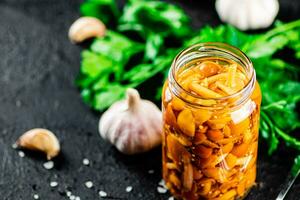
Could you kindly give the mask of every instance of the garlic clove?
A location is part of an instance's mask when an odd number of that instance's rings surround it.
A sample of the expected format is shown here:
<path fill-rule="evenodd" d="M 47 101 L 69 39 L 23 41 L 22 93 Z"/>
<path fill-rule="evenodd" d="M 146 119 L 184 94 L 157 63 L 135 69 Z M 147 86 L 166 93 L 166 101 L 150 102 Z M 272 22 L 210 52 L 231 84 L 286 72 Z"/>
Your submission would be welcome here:
<path fill-rule="evenodd" d="M 71 25 L 71 26 L 69 30 L 69 39 L 74 43 L 78 43 L 82 42 L 87 39 L 94 37 L 101 37 L 105 35 L 106 29 L 105 25 L 99 19 L 92 17 L 82 17 L 78 19 Z"/>
<path fill-rule="evenodd" d="M 126 92 L 127 96 L 127 100 L 122 100 L 115 103 L 105 112 L 103 114 L 99 122 L 99 132 L 102 138 L 109 141 L 111 143 L 121 152 L 128 155 L 140 153 L 148 151 L 153 148 L 161 144 L 162 136 L 162 116 L 161 111 L 157 108 L 155 104 L 147 100 L 141 99 L 137 90 L 129 88 Z"/>
<path fill-rule="evenodd" d="M 60 151 L 60 145 L 58 140 L 56 136 L 50 131 L 46 129 L 39 128 L 35 128 L 30 130 L 26 132 L 18 139 L 16 143 L 19 147 L 31 150 L 37 150 L 46 153 L 47 157 L 48 161 L 49 160 L 58 155 Z"/>

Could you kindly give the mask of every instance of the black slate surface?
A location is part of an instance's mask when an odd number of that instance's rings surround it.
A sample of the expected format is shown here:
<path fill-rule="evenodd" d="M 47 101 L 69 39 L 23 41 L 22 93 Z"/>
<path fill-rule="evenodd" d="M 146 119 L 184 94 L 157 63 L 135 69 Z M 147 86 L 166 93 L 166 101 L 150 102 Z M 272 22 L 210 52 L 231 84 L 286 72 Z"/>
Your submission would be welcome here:
<path fill-rule="evenodd" d="M 160 148 L 139 156 L 125 156 L 119 153 L 109 144 L 103 141 L 98 135 L 97 128 L 99 114 L 92 112 L 81 100 L 78 91 L 74 85 L 74 79 L 79 70 L 80 54 L 80 47 L 68 43 L 67 34 L 69 26 L 79 15 L 78 9 L 80 1 L 74 0 L 0 0 L 0 150 L 0 199 L 7 200 L 28 200 L 33 199 L 33 194 L 38 194 L 41 199 L 53 200 L 68 199 L 65 192 L 67 189 L 84 200 L 100 199 L 97 191 L 102 190 L 108 193 L 108 199 L 152 200 L 167 199 L 169 194 L 163 195 L 156 192 L 157 185 L 161 178 L 160 170 L 161 162 Z M 259 151 L 258 174 L 258 186 L 251 191 L 246 200 L 261 199 L 265 200 L 274 199 L 279 191 L 279 185 L 285 180 L 291 165 L 295 152 L 287 151 L 283 147 L 271 157 L 266 156 L 266 143 L 261 143 Z M 62 152 L 60 156 L 55 159 L 55 168 L 47 171 L 43 166 L 45 159 L 43 155 L 25 151 L 26 156 L 22 158 L 18 156 L 18 151 L 12 149 L 11 144 L 25 131 L 35 127 L 45 127 L 56 133 L 61 142 Z M 187 11 L 193 19 L 194 27 L 200 27 L 207 23 L 215 25 L 220 23 L 214 10 L 213 1 L 178 1 Z M 281 0 L 281 10 L 278 18 L 287 21 L 300 18 L 300 0 Z M 300 182 L 299 177 L 286 199 L 291 200 L 300 199 Z M 94 184 L 93 189 L 87 189 L 83 184 L 90 179 Z M 87 158 L 91 161 L 90 166 L 85 166 L 81 163 L 83 158 Z M 52 181 L 58 181 L 58 187 L 52 188 L 48 185 Z M 133 191 L 129 193 L 124 192 L 128 185 L 133 186 Z M 155 170 L 154 174 L 147 173 L 151 169 Z"/>

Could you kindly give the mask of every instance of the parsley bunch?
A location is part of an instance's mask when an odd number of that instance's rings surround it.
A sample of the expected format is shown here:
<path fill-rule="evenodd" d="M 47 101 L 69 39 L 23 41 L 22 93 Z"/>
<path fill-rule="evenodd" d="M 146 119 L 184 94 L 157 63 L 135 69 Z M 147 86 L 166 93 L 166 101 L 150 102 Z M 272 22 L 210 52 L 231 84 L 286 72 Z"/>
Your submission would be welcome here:
<path fill-rule="evenodd" d="M 98 17 L 105 22 L 109 29 L 105 37 L 95 39 L 89 49 L 82 51 L 82 62 L 79 76 L 76 81 L 84 101 L 94 109 L 102 111 L 116 101 L 123 98 L 126 88 L 131 87 L 143 88 L 148 81 L 158 81 L 154 77 L 159 77 L 157 86 L 149 88 L 157 92 L 156 98 L 160 98 L 161 86 L 175 55 L 182 49 L 193 44 L 201 42 L 225 42 L 237 47 L 246 53 L 251 59 L 254 65 L 261 88 L 263 97 L 261 112 L 261 121 L 260 132 L 262 137 L 267 141 L 269 148 L 268 153 L 272 154 L 278 147 L 279 142 L 283 141 L 287 146 L 300 150 L 300 141 L 293 135 L 300 126 L 299 116 L 297 110 L 300 99 L 299 67 L 300 51 L 300 20 L 284 24 L 276 21 L 275 27 L 267 32 L 259 34 L 246 34 L 229 25 L 222 25 L 215 27 L 207 26 L 198 31 L 193 31 L 189 23 L 189 17 L 177 6 L 162 1 L 131 0 L 127 2 L 122 11 L 118 9 L 114 0 L 86 0 L 81 6 L 81 11 L 83 15 Z M 295 160 L 293 171 L 300 169 L 300 154 Z M 284 48 L 292 59 L 288 61 L 281 57 Z M 149 98 L 155 99 L 155 95 Z"/>

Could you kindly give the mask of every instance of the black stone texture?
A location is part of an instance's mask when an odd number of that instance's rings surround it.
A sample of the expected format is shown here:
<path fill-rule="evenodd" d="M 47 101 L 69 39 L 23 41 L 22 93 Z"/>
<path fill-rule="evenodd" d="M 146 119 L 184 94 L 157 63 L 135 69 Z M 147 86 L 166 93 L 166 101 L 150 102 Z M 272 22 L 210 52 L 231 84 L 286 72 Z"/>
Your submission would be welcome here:
<path fill-rule="evenodd" d="M 74 84 L 74 80 L 79 71 L 80 61 L 80 47 L 70 43 L 67 37 L 68 28 L 73 21 L 79 17 L 79 0 L 0 0 L 0 151 L 0 199 L 7 200 L 32 200 L 34 194 L 38 194 L 40 199 L 53 200 L 68 199 L 65 192 L 70 191 L 83 200 L 91 200 L 100 199 L 98 193 L 100 189 L 108 193 L 107 199 L 150 200 L 168 199 L 169 194 L 159 194 L 156 190 L 158 183 L 161 179 L 161 152 L 159 148 L 143 155 L 131 156 L 125 156 L 116 151 L 112 146 L 100 138 L 97 128 L 100 115 L 92 111 L 82 102 L 78 91 Z M 270 158 L 265 151 L 267 147 L 264 142 L 260 142 L 259 153 L 257 186 L 248 195 L 247 200 L 274 200 L 279 191 L 279 187 L 283 182 L 288 174 L 296 152 L 287 149 L 283 146 Z M 62 152 L 60 156 L 54 159 L 55 168 L 51 170 L 43 169 L 43 164 L 46 160 L 44 155 L 25 151 L 26 156 L 22 158 L 18 156 L 18 151 L 10 147 L 22 133 L 34 127 L 42 127 L 47 128 L 55 132 L 61 142 Z M 220 22 L 214 9 L 214 1 L 177 0 L 172 2 L 180 4 L 189 14 L 193 20 L 193 25 L 198 28 L 206 24 L 218 25 Z M 300 19 L 300 0 L 280 0 L 281 6 L 278 18 L 284 21 Z M 287 196 L 287 200 L 300 200 L 300 180 L 299 178 Z M 90 189 L 86 188 L 84 183 L 89 180 L 94 183 L 94 187 Z M 84 166 L 82 162 L 83 158 L 88 158 L 91 162 L 89 166 Z M 49 184 L 52 181 L 58 181 L 58 186 L 52 189 Z M 133 191 L 129 193 L 124 192 L 127 186 L 133 186 Z M 154 175 L 147 172 L 151 169 L 155 170 Z"/>

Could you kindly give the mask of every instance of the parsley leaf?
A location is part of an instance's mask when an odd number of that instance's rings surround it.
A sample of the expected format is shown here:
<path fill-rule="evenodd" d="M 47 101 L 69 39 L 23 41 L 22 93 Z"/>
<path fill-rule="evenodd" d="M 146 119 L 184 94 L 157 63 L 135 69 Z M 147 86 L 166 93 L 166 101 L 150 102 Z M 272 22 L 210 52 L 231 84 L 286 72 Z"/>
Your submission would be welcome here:
<path fill-rule="evenodd" d="M 189 34 L 191 29 L 189 25 L 189 18 L 182 9 L 174 5 L 165 2 L 157 1 L 149 1 L 141 0 L 139 1 L 135 1 L 131 3 L 126 5 L 124 9 L 124 13 L 119 20 L 120 24 L 119 29 L 121 31 L 128 31 L 130 30 L 137 31 L 144 37 L 148 37 L 152 33 L 157 33 L 162 35 L 167 36 L 183 37 Z M 133 28 L 134 27 L 139 27 L 139 29 Z"/>
<path fill-rule="evenodd" d="M 80 9 L 82 15 L 86 16 L 90 16 L 98 18 L 102 20 L 105 24 L 109 24 L 114 21 L 116 20 L 116 19 L 119 15 L 119 11 L 117 8 L 116 1 L 114 0 L 86 0 L 85 2 L 81 4 Z"/>

